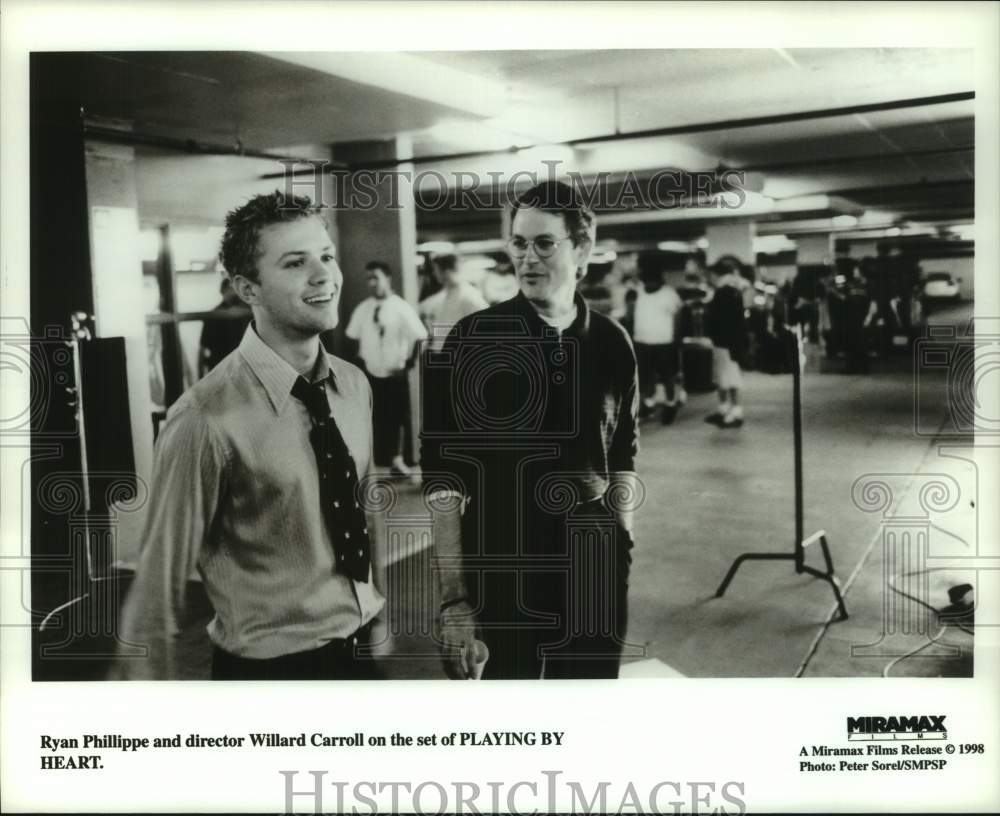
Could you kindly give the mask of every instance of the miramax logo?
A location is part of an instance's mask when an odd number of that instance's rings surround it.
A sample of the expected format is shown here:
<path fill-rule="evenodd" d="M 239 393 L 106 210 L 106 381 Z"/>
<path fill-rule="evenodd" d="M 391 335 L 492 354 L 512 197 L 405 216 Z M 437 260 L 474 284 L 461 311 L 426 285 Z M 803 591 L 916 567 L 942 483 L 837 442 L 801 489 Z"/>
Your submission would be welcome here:
<path fill-rule="evenodd" d="M 849 740 L 903 740 L 926 739 L 947 739 L 947 730 L 944 722 L 947 715 L 917 715 L 915 716 L 863 716 L 847 718 L 847 732 Z"/>

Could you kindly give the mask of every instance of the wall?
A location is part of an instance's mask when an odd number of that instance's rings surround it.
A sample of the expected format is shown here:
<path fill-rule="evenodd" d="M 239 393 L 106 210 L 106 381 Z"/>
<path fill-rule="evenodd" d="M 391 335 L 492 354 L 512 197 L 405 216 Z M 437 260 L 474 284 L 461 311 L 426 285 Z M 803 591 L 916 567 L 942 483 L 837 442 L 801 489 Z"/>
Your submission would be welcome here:
<path fill-rule="evenodd" d="M 133 148 L 88 141 L 85 154 L 95 323 L 97 337 L 124 337 L 125 346 L 131 442 L 137 478 L 147 484 L 151 481 L 153 441 L 146 332 L 143 310 L 139 307 L 143 300 L 134 158 Z M 117 560 L 131 564 L 138 557 L 143 513 L 120 513 Z"/>

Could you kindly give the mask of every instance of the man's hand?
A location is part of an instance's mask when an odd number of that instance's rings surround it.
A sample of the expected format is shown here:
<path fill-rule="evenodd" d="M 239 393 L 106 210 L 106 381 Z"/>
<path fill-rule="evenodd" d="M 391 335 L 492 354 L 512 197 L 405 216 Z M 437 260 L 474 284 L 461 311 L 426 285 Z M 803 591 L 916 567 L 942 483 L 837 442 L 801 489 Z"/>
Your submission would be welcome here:
<path fill-rule="evenodd" d="M 440 612 L 438 623 L 438 635 L 445 672 L 450 679 L 468 679 L 473 677 L 473 667 L 466 658 L 471 652 L 472 643 L 475 638 L 475 620 L 472 610 L 466 601 L 461 601 L 452 604 Z"/>
<path fill-rule="evenodd" d="M 387 624 L 381 615 L 372 621 L 369 639 L 369 644 L 373 655 L 380 657 L 387 657 L 393 652 L 393 644 L 389 634 Z"/>

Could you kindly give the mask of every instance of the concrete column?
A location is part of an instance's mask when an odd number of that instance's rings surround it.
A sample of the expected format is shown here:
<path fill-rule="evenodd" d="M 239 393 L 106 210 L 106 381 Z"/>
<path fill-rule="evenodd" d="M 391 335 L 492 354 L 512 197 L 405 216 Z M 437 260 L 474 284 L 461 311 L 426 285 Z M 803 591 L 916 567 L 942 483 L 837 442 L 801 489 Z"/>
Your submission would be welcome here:
<path fill-rule="evenodd" d="M 368 296 L 364 276 L 364 265 L 373 260 L 381 260 L 391 265 L 393 289 L 411 304 L 416 305 L 419 291 L 416 263 L 416 208 L 412 193 L 412 165 L 405 164 L 382 171 L 362 171 L 346 177 L 339 199 L 340 207 L 335 214 L 338 243 L 338 260 L 345 277 L 344 289 L 341 300 L 341 333 L 356 305 Z M 334 145 L 333 159 L 355 165 L 392 159 L 409 150 L 409 146 L 402 138 L 381 142 L 346 143 Z"/>
<path fill-rule="evenodd" d="M 366 263 L 376 259 L 391 266 L 393 290 L 416 308 L 419 292 L 416 258 L 417 253 L 416 206 L 412 190 L 413 166 L 406 163 L 380 171 L 359 170 L 347 176 L 339 196 L 340 208 L 335 212 L 338 260 L 345 277 L 340 309 L 341 321 L 333 341 L 335 350 L 343 350 L 343 332 L 355 307 L 368 296 L 364 271 Z M 409 139 L 398 137 L 389 141 L 335 144 L 333 148 L 333 160 L 363 168 L 366 162 L 378 162 L 410 154 Z M 412 457 L 416 460 L 420 427 L 418 370 L 410 375 Z"/>
<path fill-rule="evenodd" d="M 819 233 L 817 234 L 804 234 L 794 236 L 797 246 L 797 266 L 816 265 L 827 265 L 832 264 L 834 256 L 834 246 L 832 233 Z"/>
<path fill-rule="evenodd" d="M 753 240 L 755 236 L 755 224 L 751 222 L 728 222 L 716 224 L 709 224 L 706 229 L 706 237 L 709 244 L 706 255 L 706 263 L 710 266 L 724 256 L 731 255 L 735 257 L 743 263 L 751 266 L 755 266 L 756 258 L 753 249 Z"/>

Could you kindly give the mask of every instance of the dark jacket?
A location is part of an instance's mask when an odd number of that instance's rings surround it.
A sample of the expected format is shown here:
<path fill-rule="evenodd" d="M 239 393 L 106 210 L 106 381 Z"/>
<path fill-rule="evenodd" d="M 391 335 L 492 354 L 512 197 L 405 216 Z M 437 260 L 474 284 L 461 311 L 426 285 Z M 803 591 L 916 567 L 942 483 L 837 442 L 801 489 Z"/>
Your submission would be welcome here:
<path fill-rule="evenodd" d="M 467 317 L 458 323 L 439 352 L 430 352 L 424 359 L 422 461 L 425 489 L 431 492 L 443 487 L 457 489 L 471 499 L 462 530 L 472 523 L 478 528 L 462 540 L 493 553 L 517 554 L 535 546 L 545 535 L 550 520 L 574 504 L 603 496 L 611 472 L 634 471 L 638 446 L 636 362 L 630 339 L 618 322 L 591 310 L 577 294 L 577 320 L 562 335 L 543 321 L 522 294 Z"/>
<path fill-rule="evenodd" d="M 715 347 L 728 349 L 735 360 L 740 358 L 746 352 L 747 338 L 745 311 L 742 293 L 734 286 L 724 284 L 717 287 L 712 298 L 706 305 L 705 320 L 705 331 Z"/>

